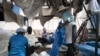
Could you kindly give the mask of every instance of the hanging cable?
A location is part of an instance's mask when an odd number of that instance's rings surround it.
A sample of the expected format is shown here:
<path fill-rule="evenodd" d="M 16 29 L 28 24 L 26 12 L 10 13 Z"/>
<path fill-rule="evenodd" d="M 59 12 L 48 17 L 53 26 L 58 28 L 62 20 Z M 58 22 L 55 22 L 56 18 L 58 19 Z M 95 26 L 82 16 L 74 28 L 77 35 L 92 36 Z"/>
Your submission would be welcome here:
<path fill-rule="evenodd" d="M 84 9 L 85 9 L 86 14 L 87 12 L 88 19 L 89 20 L 90 20 L 92 26 L 94 31 L 96 32 L 95 25 L 96 27 L 96 23 L 94 26 L 93 24 L 88 12 L 87 11 L 85 6 L 86 5 L 82 4 Z"/>
<path fill-rule="evenodd" d="M 87 21 L 90 20 L 92 26 L 94 31 L 96 32 L 95 25 L 93 25 L 93 24 L 88 12 L 87 12 L 86 8 L 82 2 L 83 8 L 84 8 L 87 15 L 88 19 L 85 20 L 80 27 L 80 29 L 79 29 L 76 37 L 73 43 L 75 43 L 76 40 L 80 33 L 83 29 L 84 26 L 87 25 Z"/>

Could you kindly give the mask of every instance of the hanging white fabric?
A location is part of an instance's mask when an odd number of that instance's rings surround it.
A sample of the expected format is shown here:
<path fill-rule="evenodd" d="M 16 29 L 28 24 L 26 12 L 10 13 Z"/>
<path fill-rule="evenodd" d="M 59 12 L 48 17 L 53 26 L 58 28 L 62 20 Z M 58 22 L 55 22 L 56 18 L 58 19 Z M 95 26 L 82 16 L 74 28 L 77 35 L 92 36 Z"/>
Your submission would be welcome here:
<path fill-rule="evenodd" d="M 100 6 L 98 1 L 96 0 L 91 0 L 89 4 L 89 5 L 88 9 L 93 13 L 100 13 Z"/>
<path fill-rule="evenodd" d="M 12 7 L 11 3 L 7 2 L 7 0 L 3 0 L 4 4 L 3 2 L 4 10 L 4 20 L 7 22 L 15 22 L 19 25 L 22 26 L 24 22 L 23 17 L 23 16 L 16 14 L 12 11 Z"/>
<path fill-rule="evenodd" d="M 31 19 L 35 17 L 40 11 L 40 10 L 42 7 L 44 3 L 44 0 L 13 0 L 15 3 L 17 5 L 21 8 L 26 16 L 27 17 L 29 18 L 27 19 Z"/>

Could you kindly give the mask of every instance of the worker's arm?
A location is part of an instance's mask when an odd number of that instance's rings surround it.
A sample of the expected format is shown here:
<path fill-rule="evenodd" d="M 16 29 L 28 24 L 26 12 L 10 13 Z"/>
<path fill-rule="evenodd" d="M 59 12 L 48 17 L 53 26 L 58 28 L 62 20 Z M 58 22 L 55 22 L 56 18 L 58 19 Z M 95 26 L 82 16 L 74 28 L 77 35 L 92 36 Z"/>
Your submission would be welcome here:
<path fill-rule="evenodd" d="M 30 45 L 27 38 L 25 36 L 25 41 L 26 47 L 30 47 Z"/>
<path fill-rule="evenodd" d="M 28 48 L 26 47 L 30 47 L 30 45 L 28 41 L 28 37 L 30 36 L 26 35 L 25 34 L 24 39 L 25 47 Z"/>
<path fill-rule="evenodd" d="M 8 51 L 10 51 L 11 46 L 9 41 L 8 46 Z"/>

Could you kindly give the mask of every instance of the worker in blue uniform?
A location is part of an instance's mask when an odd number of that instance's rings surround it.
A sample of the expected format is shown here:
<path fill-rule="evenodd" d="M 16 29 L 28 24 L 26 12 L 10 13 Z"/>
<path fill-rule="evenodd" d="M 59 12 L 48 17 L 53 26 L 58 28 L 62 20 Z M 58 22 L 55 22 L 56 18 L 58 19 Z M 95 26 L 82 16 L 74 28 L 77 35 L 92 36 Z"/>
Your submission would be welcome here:
<path fill-rule="evenodd" d="M 26 37 L 24 36 L 25 32 L 25 29 L 21 28 L 18 28 L 16 31 L 17 34 L 12 36 L 11 37 L 9 41 L 8 50 L 8 56 L 26 56 L 26 48 L 29 47 L 28 41 Z"/>
<path fill-rule="evenodd" d="M 59 22 L 59 24 L 53 37 L 54 37 L 54 40 L 53 45 L 50 51 L 49 49 L 47 52 L 50 56 L 59 56 L 59 49 L 61 46 L 63 42 L 64 38 L 63 36 L 64 32 L 63 33 L 62 29 L 63 31 L 62 22 L 63 21 Z"/>

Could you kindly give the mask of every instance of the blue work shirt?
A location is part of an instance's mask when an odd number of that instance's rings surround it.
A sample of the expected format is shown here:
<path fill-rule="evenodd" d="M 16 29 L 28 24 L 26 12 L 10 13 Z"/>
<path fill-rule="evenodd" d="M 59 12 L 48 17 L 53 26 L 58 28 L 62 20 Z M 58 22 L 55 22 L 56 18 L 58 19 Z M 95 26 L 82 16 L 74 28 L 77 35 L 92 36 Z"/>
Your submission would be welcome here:
<path fill-rule="evenodd" d="M 26 56 L 26 47 L 29 47 L 27 38 L 23 35 L 19 34 L 11 36 L 10 40 L 9 41 L 10 48 L 9 53 L 9 55 L 7 56 Z"/>
<path fill-rule="evenodd" d="M 59 49 L 62 44 L 64 39 L 63 34 L 64 36 L 64 32 L 62 30 L 65 28 L 59 27 L 61 26 L 59 25 L 63 23 L 60 23 L 59 24 L 56 31 L 54 35 L 54 40 L 53 44 L 52 49 L 47 51 L 47 53 L 51 56 L 59 56 Z"/>

